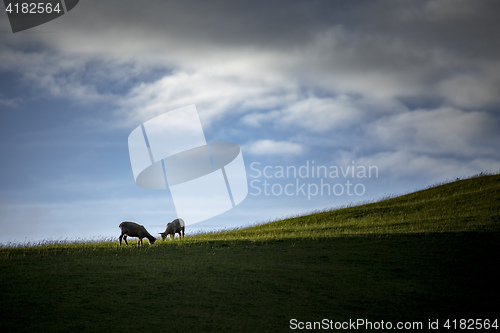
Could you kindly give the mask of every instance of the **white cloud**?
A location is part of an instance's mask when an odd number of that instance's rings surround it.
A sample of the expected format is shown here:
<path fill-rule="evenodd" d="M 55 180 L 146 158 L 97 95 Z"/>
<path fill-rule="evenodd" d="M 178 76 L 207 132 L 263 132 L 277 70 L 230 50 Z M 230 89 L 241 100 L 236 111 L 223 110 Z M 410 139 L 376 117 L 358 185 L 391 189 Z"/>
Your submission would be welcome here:
<path fill-rule="evenodd" d="M 469 157 L 477 155 L 496 156 L 498 144 L 500 144 L 500 137 L 497 131 L 498 125 L 495 119 L 485 112 L 479 111 L 469 112 L 447 107 L 430 110 L 420 110 L 410 111 L 379 119 L 372 125 L 368 125 L 369 130 L 373 135 L 375 144 L 379 144 L 386 149 L 437 155 L 442 154 Z"/>
<path fill-rule="evenodd" d="M 1 93 L 0 95 L 0 106 L 1 106 L 9 108 L 16 108 L 20 106 L 23 102 L 24 101 L 20 98 L 5 98 L 7 99 L 1 98 Z"/>
<path fill-rule="evenodd" d="M 486 106 L 491 106 L 499 103 L 498 88 L 500 85 L 500 75 L 491 76 L 483 71 L 479 71 L 473 74 L 458 74 L 451 77 L 440 82 L 437 88 L 440 93 L 450 104 L 465 108 L 474 108 Z M 500 63 L 495 64 L 484 70 L 493 71 L 497 68 L 497 72 L 500 72 Z"/>
<path fill-rule="evenodd" d="M 271 110 L 273 111 L 261 112 L 252 112 L 248 113 L 241 118 L 241 122 L 246 125 L 253 127 L 259 127 L 267 123 L 272 123 L 276 121 L 280 117 L 281 113 L 281 111 L 275 110 Z"/>
<path fill-rule="evenodd" d="M 259 140 L 254 142 L 253 142 L 244 147 L 244 151 L 249 153 L 253 155 L 299 155 L 305 151 L 305 147 L 303 145 L 296 143 L 284 141 L 264 140 Z"/>
<path fill-rule="evenodd" d="M 114 72 L 120 64 L 104 64 L 92 67 L 90 63 L 93 59 L 53 51 L 42 48 L 35 52 L 23 52 L 16 46 L 0 43 L 1 60 L 0 65 L 0 70 L 20 72 L 19 80 L 28 88 L 24 97 L 29 96 L 31 92 L 38 98 L 44 98 L 48 97 L 76 101 L 80 103 L 93 103 L 109 101 L 112 97 L 109 91 L 99 91 L 98 84 L 113 84 L 117 79 L 113 80 L 113 74 L 103 75 L 104 71 Z"/>
<path fill-rule="evenodd" d="M 291 124 L 298 125 L 314 132 L 319 131 L 323 131 L 334 128 L 344 127 L 359 119 L 361 115 L 361 111 L 351 104 L 346 96 L 341 96 L 338 98 L 320 98 L 312 97 L 296 102 L 283 110 L 279 120 L 287 124 Z"/>
<path fill-rule="evenodd" d="M 403 184 L 403 188 L 406 184 L 429 184 L 436 182 L 448 180 L 452 180 L 458 177 L 472 176 L 481 172 L 500 172 L 500 161 L 493 158 L 474 158 L 467 160 L 453 157 L 443 156 L 435 156 L 401 150 L 399 151 L 387 151 L 359 157 L 355 160 L 358 165 L 372 165 L 378 166 L 380 177 L 394 184 Z"/>
<path fill-rule="evenodd" d="M 343 95 L 339 95 L 334 97 L 318 97 L 311 93 L 306 97 L 301 98 L 298 94 L 294 99 L 290 98 L 281 109 L 273 109 L 266 111 L 248 113 L 242 117 L 242 122 L 247 125 L 254 127 L 272 124 L 275 128 L 282 127 L 288 128 L 288 127 L 305 129 L 310 133 L 319 134 L 331 131 L 349 129 L 353 127 L 357 127 L 360 123 L 366 123 L 377 119 L 383 116 L 397 114 L 408 110 L 402 103 L 395 100 L 370 97 L 364 97 Z"/>
<path fill-rule="evenodd" d="M 266 80 L 266 78 L 248 78 L 244 76 L 222 76 L 214 73 L 202 71 L 190 73 L 183 71 L 177 71 L 156 81 L 151 83 L 144 83 L 136 87 L 121 99 L 119 114 L 124 117 L 125 124 L 139 123 L 168 111 L 191 104 L 196 104 L 198 109 L 202 111 L 203 121 L 208 125 L 214 120 L 219 118 L 228 113 L 243 112 L 250 109 L 271 108 L 279 106 L 293 98 L 294 92 L 283 91 L 283 85 L 279 84 L 274 80 Z"/>

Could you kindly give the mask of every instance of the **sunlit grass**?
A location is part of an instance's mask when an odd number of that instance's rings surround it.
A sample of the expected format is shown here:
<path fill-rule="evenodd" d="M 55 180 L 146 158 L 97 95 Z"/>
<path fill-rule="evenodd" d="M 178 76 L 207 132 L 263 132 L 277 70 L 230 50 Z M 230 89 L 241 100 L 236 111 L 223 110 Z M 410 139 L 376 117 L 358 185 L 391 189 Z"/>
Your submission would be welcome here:
<path fill-rule="evenodd" d="M 128 331 L 133 328 L 149 331 L 197 332 L 201 331 L 264 332 L 289 332 L 289 320 L 293 318 L 305 321 L 328 319 L 342 321 L 361 318 L 377 321 L 423 320 L 442 318 L 493 318 L 497 316 L 500 274 L 495 266 L 500 259 L 500 176 L 494 175 L 462 180 L 402 196 L 362 205 L 298 216 L 241 229 L 200 234 L 164 241 L 158 240 L 151 246 L 146 240 L 142 248 L 132 239 L 129 246 L 119 246 L 117 238 L 49 241 L 0 248 L 0 319 L 0 330 L 7 332 L 47 332 Z M 122 318 L 140 318 L 140 323 Z"/>
<path fill-rule="evenodd" d="M 302 216 L 297 216 L 244 228 L 188 235 L 182 240 L 158 239 L 152 247 L 170 245 L 193 244 L 214 241 L 248 241 L 257 242 L 301 238 L 309 239 L 342 237 L 359 235 L 420 233 L 500 231 L 500 175 L 479 176 L 439 185 L 420 191 L 367 204 L 324 211 Z M 67 240 L 21 244 L 6 246 L 8 248 L 24 248 L 29 247 L 41 249 L 63 248 L 80 250 L 89 249 L 115 248 L 119 245 L 117 239 L 107 237 L 99 239 L 71 241 Z M 136 247 L 137 242 L 132 237 L 130 247 Z M 145 240 L 145 248 L 150 246 Z"/>
<path fill-rule="evenodd" d="M 359 235 L 424 233 L 449 232 L 486 231 L 500 231 L 500 203 L 499 199 L 500 183 L 500 175 L 476 177 L 442 185 L 402 196 L 363 205 L 299 216 L 251 227 L 222 232 L 202 234 L 191 237 L 192 240 L 202 241 L 213 240 L 242 240 L 263 241 L 277 239 L 304 238 L 324 238 Z"/>

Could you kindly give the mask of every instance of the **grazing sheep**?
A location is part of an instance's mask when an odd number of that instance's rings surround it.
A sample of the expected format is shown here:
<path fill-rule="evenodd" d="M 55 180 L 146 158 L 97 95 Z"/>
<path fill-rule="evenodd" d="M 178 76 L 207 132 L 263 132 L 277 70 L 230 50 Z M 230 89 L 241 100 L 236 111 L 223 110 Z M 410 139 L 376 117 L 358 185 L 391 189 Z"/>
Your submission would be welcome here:
<path fill-rule="evenodd" d="M 119 238 L 120 247 L 122 243 L 122 237 L 128 247 L 127 236 L 134 237 L 139 237 L 138 246 L 143 245 L 142 238 L 147 238 L 152 245 L 157 239 L 151 235 L 145 228 L 145 227 L 136 223 L 132 222 L 123 222 L 118 226 L 121 230 L 121 234 Z"/>
<path fill-rule="evenodd" d="M 169 234 L 172 240 L 173 239 L 175 238 L 175 233 L 179 233 L 179 238 L 183 238 L 184 237 L 185 229 L 185 224 L 182 218 L 178 218 L 167 224 L 165 232 L 161 233 L 160 234 L 163 240 L 165 240 Z"/>

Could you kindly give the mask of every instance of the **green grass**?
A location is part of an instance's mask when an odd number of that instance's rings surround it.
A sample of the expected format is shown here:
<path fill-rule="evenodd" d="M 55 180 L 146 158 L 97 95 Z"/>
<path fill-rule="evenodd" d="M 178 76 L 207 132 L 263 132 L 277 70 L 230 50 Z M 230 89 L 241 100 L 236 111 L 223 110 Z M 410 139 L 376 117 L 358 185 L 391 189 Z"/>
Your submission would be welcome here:
<path fill-rule="evenodd" d="M 2 332 L 115 331 L 133 330 L 187 332 L 210 331 L 252 332 L 289 331 L 290 319 L 302 321 L 320 321 L 325 318 L 337 321 L 364 319 L 375 321 L 422 321 L 426 326 L 429 319 L 498 318 L 499 274 L 497 267 L 500 257 L 500 175 L 492 175 L 463 180 L 375 203 L 291 218 L 245 229 L 187 237 L 182 241 L 157 242 L 153 245 L 120 247 L 117 242 L 44 244 L 37 246 L 0 249 L 0 328 Z"/>
<path fill-rule="evenodd" d="M 221 233 L 199 236 L 198 239 L 232 239 L 258 240 L 300 238 L 326 238 L 351 235 L 397 234 L 420 233 L 451 232 L 486 231 L 500 231 L 500 176 L 494 175 L 461 180 L 402 196 L 374 203 L 291 218 L 249 228 Z"/>

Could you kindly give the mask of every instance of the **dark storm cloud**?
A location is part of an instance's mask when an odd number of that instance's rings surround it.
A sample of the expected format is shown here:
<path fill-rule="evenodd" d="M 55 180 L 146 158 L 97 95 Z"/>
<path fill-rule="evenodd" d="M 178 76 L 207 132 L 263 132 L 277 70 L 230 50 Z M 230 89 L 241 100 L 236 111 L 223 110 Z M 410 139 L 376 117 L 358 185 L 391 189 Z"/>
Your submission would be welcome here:
<path fill-rule="evenodd" d="M 406 98 L 422 97 L 469 108 L 489 106 L 496 101 L 494 90 L 500 83 L 499 62 L 498 58 L 500 23 L 495 17 L 500 8 L 500 3 L 492 1 L 214 1 L 127 1 L 87 1 L 80 4 L 78 10 L 49 26 L 58 35 L 42 34 L 25 37 L 55 48 L 63 53 L 92 58 L 108 59 L 137 66 L 166 66 L 170 68 L 195 71 L 234 62 L 246 63 L 247 72 L 234 70 L 234 75 L 244 77 L 251 72 L 288 77 L 308 87 L 323 89 L 331 93 L 371 94 L 391 98 Z"/>
<path fill-rule="evenodd" d="M 129 27 L 153 31 L 158 30 L 168 36 L 184 39 L 190 43 L 212 43 L 220 45 L 259 45 L 267 47 L 288 46 L 295 43 L 300 44 L 311 37 L 311 33 L 323 26 L 333 24 L 337 5 L 335 1 L 250 1 L 242 0 L 230 1 L 226 0 L 204 1 L 189 1 L 149 1 L 145 2 L 129 1 L 112 2 L 96 4 L 97 14 L 101 21 L 98 25 L 102 27 L 106 26 L 110 27 L 116 24 L 125 30 Z M 93 8 L 88 7 L 92 12 Z"/>

